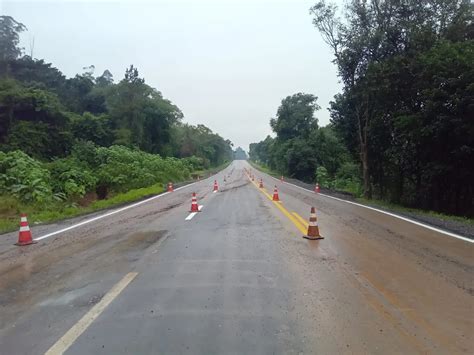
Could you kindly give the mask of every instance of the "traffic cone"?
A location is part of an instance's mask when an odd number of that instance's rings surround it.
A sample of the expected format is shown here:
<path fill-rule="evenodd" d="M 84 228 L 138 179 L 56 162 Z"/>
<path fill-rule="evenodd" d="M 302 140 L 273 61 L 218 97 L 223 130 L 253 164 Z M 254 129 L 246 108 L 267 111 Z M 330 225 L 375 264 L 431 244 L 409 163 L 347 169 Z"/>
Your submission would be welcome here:
<path fill-rule="evenodd" d="M 197 199 L 196 194 L 197 193 L 193 192 L 192 197 L 192 201 L 191 208 L 190 212 L 200 212 L 199 207 L 197 203 Z"/>
<path fill-rule="evenodd" d="M 173 186 L 172 182 L 169 182 L 168 184 L 167 191 L 169 192 L 173 192 L 174 190 L 173 191 Z"/>
<path fill-rule="evenodd" d="M 317 193 L 321 192 L 320 191 L 320 187 L 318 183 L 315 185 L 315 187 L 314 192 Z"/>
<path fill-rule="evenodd" d="M 259 188 L 263 188 L 264 186 L 263 187 L 263 182 L 262 178 L 260 179 Z"/>
<path fill-rule="evenodd" d="M 216 180 L 214 181 L 213 192 L 217 192 L 218 190 L 218 185 Z"/>
<path fill-rule="evenodd" d="M 33 244 L 38 242 L 34 241 L 33 241 L 31 232 L 28 223 L 26 214 L 21 214 L 20 225 L 19 235 L 18 242 L 14 245 L 23 246 Z"/>
<path fill-rule="evenodd" d="M 273 195 L 273 201 L 280 201 L 279 198 L 277 187 L 275 184 Z"/>
<path fill-rule="evenodd" d="M 302 237 L 311 240 L 316 240 L 323 239 L 325 238 L 321 236 L 319 232 L 319 229 L 317 221 L 316 212 L 314 207 L 311 207 L 311 211 L 309 220 L 309 224 L 308 228 L 307 235 L 306 235 Z"/>

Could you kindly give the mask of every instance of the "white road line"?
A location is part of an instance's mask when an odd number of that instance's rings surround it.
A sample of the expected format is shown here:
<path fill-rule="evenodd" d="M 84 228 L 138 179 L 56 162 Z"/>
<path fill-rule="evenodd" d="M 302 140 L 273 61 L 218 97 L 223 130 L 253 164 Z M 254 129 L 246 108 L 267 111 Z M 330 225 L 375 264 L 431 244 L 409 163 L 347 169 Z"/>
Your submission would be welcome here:
<path fill-rule="evenodd" d="M 59 355 L 64 353 L 75 341 L 100 315 L 106 308 L 125 288 L 137 275 L 139 273 L 131 272 L 126 275 L 116 284 L 113 287 L 101 300 L 101 301 L 94 306 L 71 328 L 44 354 L 46 355 Z"/>
<path fill-rule="evenodd" d="M 382 213 L 401 220 L 432 230 L 442 234 L 462 240 L 470 243 L 474 243 L 474 240 L 460 235 L 419 222 L 399 215 L 382 210 L 372 207 L 350 201 L 342 199 L 321 193 L 317 193 L 320 195 L 336 200 L 368 209 Z M 284 181 L 284 183 L 288 184 L 308 192 L 314 193 L 314 191 L 309 189 L 304 188 L 294 184 Z M 280 180 L 272 176 L 267 174 L 267 175 L 275 180 L 280 181 Z"/>
<path fill-rule="evenodd" d="M 186 222 L 187 220 L 191 220 L 198 212 L 192 212 L 185 218 Z M 200 212 L 203 207 L 203 205 L 199 205 L 198 208 L 198 209 Z"/>
<path fill-rule="evenodd" d="M 101 219 L 124 211 L 135 207 L 156 199 L 172 193 L 173 192 L 165 192 L 158 195 L 124 207 L 92 218 L 78 223 L 73 225 L 45 235 L 38 237 L 33 240 L 37 241 L 59 234 L 78 227 L 87 224 Z M 197 183 L 195 182 L 190 184 L 174 189 L 174 191 L 178 191 L 181 189 L 187 188 Z"/>
<path fill-rule="evenodd" d="M 189 214 L 185 219 L 187 221 L 192 219 L 197 213 L 198 212 L 193 212 Z"/>

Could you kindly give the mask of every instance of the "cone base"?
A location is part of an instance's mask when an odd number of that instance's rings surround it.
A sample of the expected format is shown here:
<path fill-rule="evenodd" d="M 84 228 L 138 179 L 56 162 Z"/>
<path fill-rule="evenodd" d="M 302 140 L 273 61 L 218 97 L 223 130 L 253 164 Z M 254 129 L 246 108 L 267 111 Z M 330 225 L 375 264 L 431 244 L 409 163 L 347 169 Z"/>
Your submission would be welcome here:
<path fill-rule="evenodd" d="M 324 239 L 324 237 L 320 236 L 315 237 L 309 236 L 303 236 L 303 238 L 310 240 L 317 240 Z"/>
<path fill-rule="evenodd" d="M 32 241 L 22 242 L 18 242 L 13 245 L 21 246 L 24 246 L 38 243 L 37 241 L 31 240 Z"/>

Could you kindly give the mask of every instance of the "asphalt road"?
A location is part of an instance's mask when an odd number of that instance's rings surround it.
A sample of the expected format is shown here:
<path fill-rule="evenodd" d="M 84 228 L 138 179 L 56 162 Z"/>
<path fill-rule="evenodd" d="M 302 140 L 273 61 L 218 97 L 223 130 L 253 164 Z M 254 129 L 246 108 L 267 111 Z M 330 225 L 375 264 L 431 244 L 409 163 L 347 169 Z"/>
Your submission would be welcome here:
<path fill-rule="evenodd" d="M 82 222 L 78 227 L 41 239 L 37 244 L 25 247 L 13 246 L 18 233 L 0 235 L 0 354 L 133 354 L 184 353 L 195 354 L 290 353 L 407 354 L 416 353 L 453 354 L 474 352 L 474 244 L 379 212 L 303 190 L 256 171 L 243 161 L 237 161 L 215 176 L 102 218 L 104 212 L 32 229 L 35 239 Z M 310 241 L 302 238 L 311 206 L 316 206 L 322 241 Z M 192 191 L 197 193 L 201 211 L 188 220 Z M 245 168 L 263 180 L 263 192 L 248 178 Z M 279 189 L 280 203 L 269 200 L 275 183 Z M 219 181 L 219 192 L 212 193 L 213 179 Z"/>

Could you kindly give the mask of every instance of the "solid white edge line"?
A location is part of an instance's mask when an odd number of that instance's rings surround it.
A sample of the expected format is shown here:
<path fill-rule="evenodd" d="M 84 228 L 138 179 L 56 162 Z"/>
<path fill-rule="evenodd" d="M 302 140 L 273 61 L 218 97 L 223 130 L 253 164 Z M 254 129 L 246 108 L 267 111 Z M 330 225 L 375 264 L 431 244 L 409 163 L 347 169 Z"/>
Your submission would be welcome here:
<path fill-rule="evenodd" d="M 400 219 L 413 224 L 429 229 L 445 235 L 453 237 L 470 243 L 474 243 L 474 240 L 460 235 L 419 222 L 396 214 L 378 209 L 373 207 L 342 199 L 321 193 L 317 193 L 320 195 L 336 200 L 368 209 L 376 211 L 390 216 L 396 218 Z M 283 183 L 296 187 L 305 191 L 310 192 L 314 194 L 314 191 L 299 186 L 286 181 L 283 182 Z M 280 180 L 270 175 L 266 174 L 268 176 L 276 180 L 281 182 Z M 263 175 L 264 173 L 260 171 Z"/>
<path fill-rule="evenodd" d="M 163 192 L 163 193 L 124 207 L 95 217 L 81 222 L 54 232 L 52 232 L 34 239 L 33 240 L 37 241 L 59 234 L 78 227 L 101 219 L 124 211 L 148 202 L 166 195 L 173 192 Z M 204 180 L 197 181 L 187 185 L 174 189 L 174 191 L 178 191 L 182 189 L 190 187 L 199 182 L 205 181 L 206 179 L 202 179 Z M 214 175 L 211 175 L 208 179 Z"/>
<path fill-rule="evenodd" d="M 101 314 L 130 283 L 138 274 L 137 272 L 131 272 L 126 275 L 106 293 L 104 297 L 95 305 L 76 323 L 44 354 L 46 355 L 56 355 L 63 354 L 79 337 Z"/>

